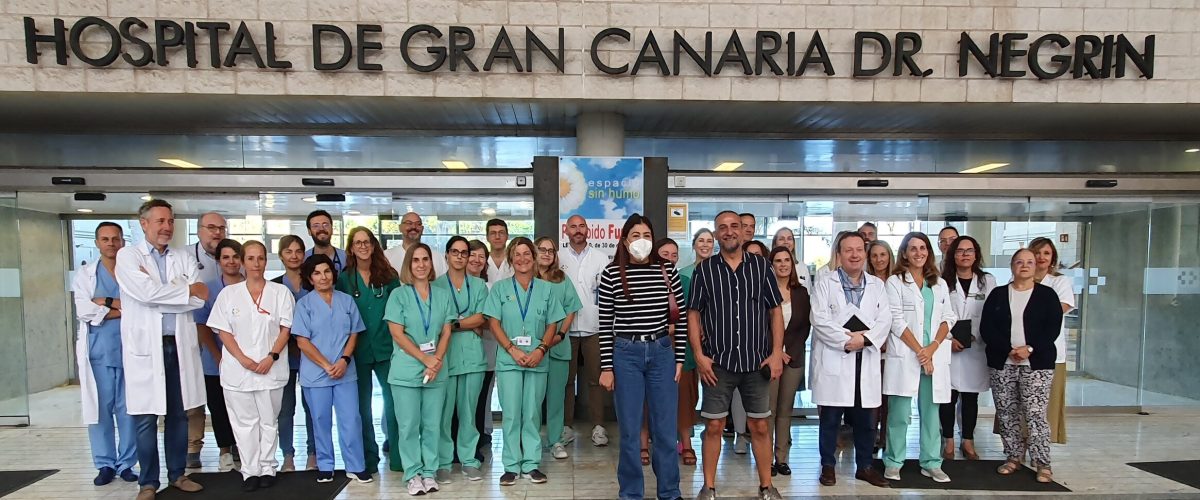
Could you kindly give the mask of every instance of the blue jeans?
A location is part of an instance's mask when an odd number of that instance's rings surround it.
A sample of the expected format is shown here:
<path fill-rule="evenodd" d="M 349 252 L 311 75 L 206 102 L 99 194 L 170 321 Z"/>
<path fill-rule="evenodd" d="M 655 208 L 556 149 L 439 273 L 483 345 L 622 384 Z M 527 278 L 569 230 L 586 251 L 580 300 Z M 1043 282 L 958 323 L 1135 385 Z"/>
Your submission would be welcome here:
<path fill-rule="evenodd" d="M 281 450 L 284 456 L 295 455 L 294 440 L 294 418 L 296 411 L 296 392 L 298 370 L 292 369 L 288 381 L 284 388 L 280 412 L 278 416 L 279 440 Z M 314 445 L 312 429 L 313 425 L 307 402 L 302 396 L 301 401 L 305 412 L 306 436 L 306 449 L 308 455 L 315 455 L 316 451 Z"/>
<path fill-rule="evenodd" d="M 133 418 L 126 413 L 124 370 L 118 367 L 101 366 L 93 359 L 92 370 L 97 389 L 99 423 L 88 425 L 88 432 L 94 465 L 97 469 L 109 467 L 119 472 L 128 469 L 132 469 L 136 462 L 136 427 Z M 119 432 L 119 446 L 115 430 Z"/>
<path fill-rule="evenodd" d="M 640 455 L 640 432 L 643 419 L 643 408 L 648 404 L 649 430 L 652 440 L 652 467 L 657 479 L 657 498 L 672 499 L 681 497 L 679 486 L 679 462 L 675 445 L 677 441 L 678 386 L 674 378 L 676 365 L 672 337 L 666 336 L 652 342 L 638 342 L 618 337 L 614 339 L 613 369 L 615 381 L 614 402 L 620 433 L 618 472 L 619 494 L 620 499 L 644 499 L 644 481 Z"/>
<path fill-rule="evenodd" d="M 183 404 L 178 355 L 174 337 L 163 337 L 163 352 L 166 392 L 166 413 L 164 421 L 164 438 L 165 458 L 168 475 L 168 483 L 173 483 L 184 474 L 185 470 L 188 441 L 188 420 Z M 160 487 L 160 474 L 158 444 L 158 415 L 152 414 L 133 415 L 137 434 L 137 455 L 141 468 L 138 485 Z"/>
<path fill-rule="evenodd" d="M 845 407 L 823 406 L 819 408 L 819 442 L 820 462 L 822 466 L 835 466 L 836 458 L 837 437 L 844 413 L 850 415 L 848 419 L 852 426 L 857 470 L 865 470 L 871 468 L 873 459 L 873 449 L 875 437 L 875 409 L 867 409 L 860 407 Z"/>

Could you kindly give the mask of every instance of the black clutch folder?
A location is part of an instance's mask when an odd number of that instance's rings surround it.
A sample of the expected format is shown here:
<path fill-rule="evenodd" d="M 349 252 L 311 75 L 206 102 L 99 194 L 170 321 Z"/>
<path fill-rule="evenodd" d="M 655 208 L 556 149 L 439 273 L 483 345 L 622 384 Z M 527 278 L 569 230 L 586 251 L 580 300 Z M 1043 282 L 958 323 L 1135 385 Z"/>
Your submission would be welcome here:
<path fill-rule="evenodd" d="M 955 324 L 951 331 L 952 336 L 956 340 L 965 348 L 970 348 L 973 341 L 973 336 L 971 330 L 972 323 L 971 320 L 958 320 Z"/>
<path fill-rule="evenodd" d="M 853 315 L 842 327 L 846 329 L 851 332 L 867 331 L 871 329 L 856 316 L 858 315 Z"/>

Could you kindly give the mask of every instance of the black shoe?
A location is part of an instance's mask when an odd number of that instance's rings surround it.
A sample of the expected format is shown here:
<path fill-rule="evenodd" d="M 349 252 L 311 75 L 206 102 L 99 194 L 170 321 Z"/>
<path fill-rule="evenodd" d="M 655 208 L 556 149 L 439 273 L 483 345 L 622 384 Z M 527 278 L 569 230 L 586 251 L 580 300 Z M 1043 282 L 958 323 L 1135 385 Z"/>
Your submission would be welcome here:
<path fill-rule="evenodd" d="M 317 478 L 317 483 L 325 483 L 332 482 L 334 478 L 334 473 L 331 471 L 318 471 Z"/>
<path fill-rule="evenodd" d="M 97 486 L 103 486 L 112 482 L 116 476 L 116 471 L 110 467 L 103 467 L 99 469 L 98 473 L 93 482 Z"/>
<path fill-rule="evenodd" d="M 389 440 L 384 440 L 383 444 L 381 449 L 382 453 L 389 453 L 390 449 Z"/>
<path fill-rule="evenodd" d="M 242 491 L 248 493 L 253 492 L 257 490 L 259 485 L 259 478 L 256 476 L 251 476 L 244 479 L 242 487 Z"/>
<path fill-rule="evenodd" d="M 778 474 L 785 476 L 790 476 L 792 472 L 788 464 L 784 463 L 780 463 L 775 465 L 775 470 L 777 470 Z"/>
<path fill-rule="evenodd" d="M 770 474 L 773 478 L 774 477 L 778 475 L 778 468 L 777 464 L 773 464 L 771 465 Z"/>
<path fill-rule="evenodd" d="M 120 472 L 119 477 L 123 480 L 127 482 L 135 482 L 140 478 L 137 474 L 133 472 L 131 468 L 125 469 Z"/>
<path fill-rule="evenodd" d="M 864 481 L 874 486 L 884 488 L 890 487 L 890 482 L 885 478 L 876 470 L 873 468 L 865 468 L 857 471 L 855 477 L 856 479 Z"/>
<path fill-rule="evenodd" d="M 499 484 L 502 486 L 510 486 L 515 484 L 517 479 L 517 474 L 512 472 L 506 472 L 499 478 Z"/>
<path fill-rule="evenodd" d="M 526 474 L 532 483 L 537 484 L 545 483 L 548 479 L 546 475 L 539 470 L 535 469 Z"/>
<path fill-rule="evenodd" d="M 259 488 L 264 489 L 269 488 L 275 484 L 276 477 L 273 475 L 264 475 L 259 478 Z"/>

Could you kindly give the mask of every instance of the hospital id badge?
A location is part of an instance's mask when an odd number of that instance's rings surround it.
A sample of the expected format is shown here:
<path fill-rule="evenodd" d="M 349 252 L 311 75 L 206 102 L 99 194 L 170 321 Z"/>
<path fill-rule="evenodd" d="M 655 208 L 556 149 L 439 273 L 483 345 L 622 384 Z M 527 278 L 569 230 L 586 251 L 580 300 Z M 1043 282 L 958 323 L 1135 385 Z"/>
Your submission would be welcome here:
<path fill-rule="evenodd" d="M 520 336 L 514 338 L 513 341 L 517 346 L 527 347 L 532 345 L 532 337 L 528 336 Z"/>
<path fill-rule="evenodd" d="M 419 345 L 420 350 L 424 353 L 427 354 L 433 353 L 436 349 L 435 342 L 431 341 L 431 342 L 424 343 Z"/>

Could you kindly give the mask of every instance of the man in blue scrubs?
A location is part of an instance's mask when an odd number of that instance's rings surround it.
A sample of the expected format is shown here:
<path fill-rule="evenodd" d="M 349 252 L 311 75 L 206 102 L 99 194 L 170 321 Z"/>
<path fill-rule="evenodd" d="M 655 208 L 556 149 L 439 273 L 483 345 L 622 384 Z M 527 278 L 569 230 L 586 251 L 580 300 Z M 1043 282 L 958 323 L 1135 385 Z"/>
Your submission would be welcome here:
<path fill-rule="evenodd" d="M 121 353 L 120 323 L 121 319 L 119 287 L 115 278 L 116 254 L 124 245 L 123 229 L 113 222 L 101 222 L 95 230 L 95 244 L 100 254 L 99 262 L 82 266 L 75 274 L 72 285 L 77 317 L 80 323 L 77 345 L 77 357 L 81 382 L 84 423 L 88 425 L 88 432 L 93 462 L 99 472 L 93 483 L 98 486 L 109 484 L 118 475 L 127 482 L 137 481 L 138 477 L 132 469 L 136 461 L 136 430 L 133 419 L 126 411 L 124 372 Z M 119 432 L 119 447 L 114 430 L 114 418 Z"/>

